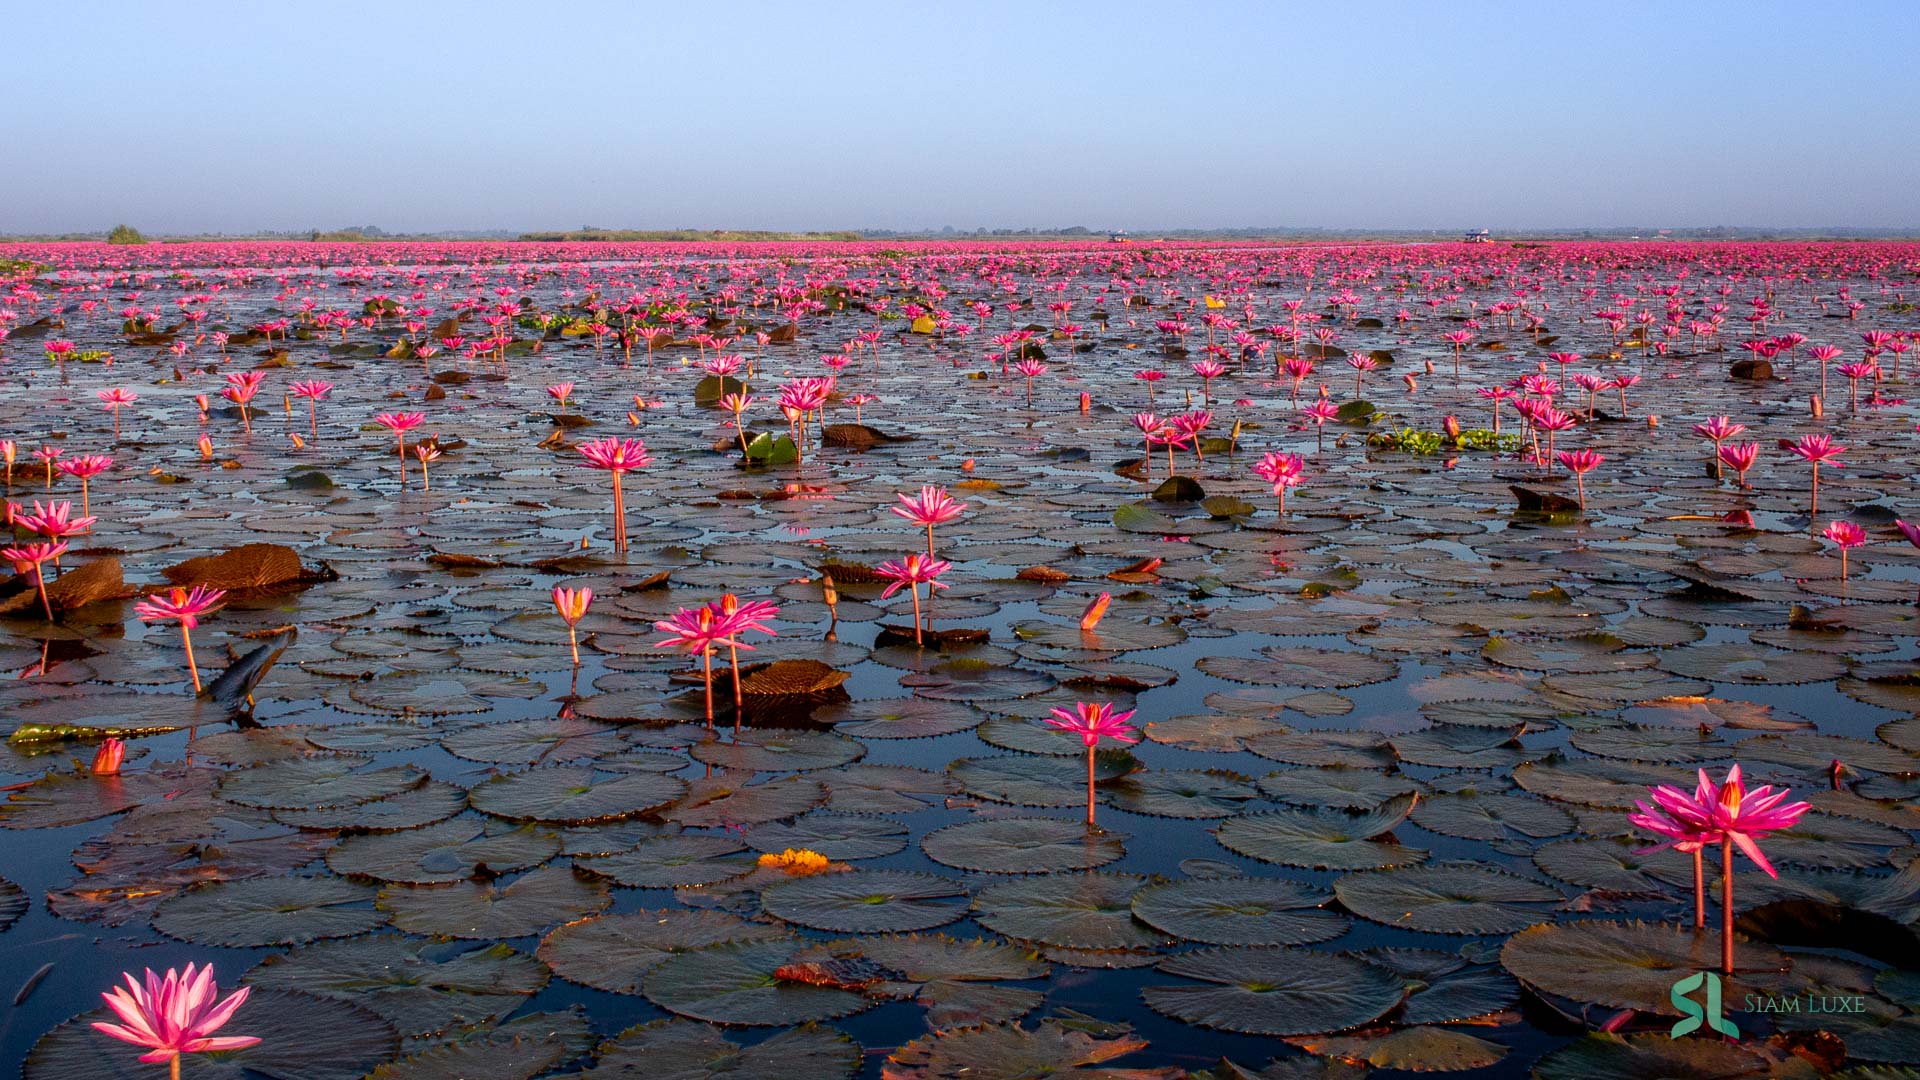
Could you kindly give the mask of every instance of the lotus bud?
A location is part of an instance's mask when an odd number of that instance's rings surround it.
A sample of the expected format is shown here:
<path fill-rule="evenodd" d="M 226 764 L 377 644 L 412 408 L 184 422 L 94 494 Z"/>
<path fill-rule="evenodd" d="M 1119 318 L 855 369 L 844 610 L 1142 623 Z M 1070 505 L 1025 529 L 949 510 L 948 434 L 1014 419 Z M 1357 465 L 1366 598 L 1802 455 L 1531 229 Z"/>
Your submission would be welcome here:
<path fill-rule="evenodd" d="M 1457 417 L 1448 414 L 1443 421 L 1443 430 L 1449 439 L 1457 441 L 1461 433 L 1461 428 Z"/>
<path fill-rule="evenodd" d="M 203 393 L 195 396 L 195 401 L 198 407 L 203 422 L 207 418 L 209 411 L 209 401 L 207 395 Z"/>
<path fill-rule="evenodd" d="M 213 445 L 210 438 L 207 434 L 203 433 L 199 436 L 198 446 L 202 459 L 209 461 L 213 459 Z"/>
<path fill-rule="evenodd" d="M 1660 417 L 1656 414 L 1648 414 L 1646 418 L 1647 426 L 1650 430 L 1658 428 Z"/>
<path fill-rule="evenodd" d="M 962 463 L 961 468 L 963 472 L 972 472 L 975 468 L 975 459 L 969 458 Z"/>
<path fill-rule="evenodd" d="M 1409 393 L 1417 392 L 1418 386 L 1416 379 L 1413 373 L 1407 373 L 1403 375 L 1404 383 Z"/>
<path fill-rule="evenodd" d="M 294 449 L 298 450 L 303 449 L 306 445 L 303 438 L 296 433 L 290 433 L 290 438 Z"/>
<path fill-rule="evenodd" d="M 1089 603 L 1083 613 L 1079 625 L 1083 631 L 1090 631 L 1094 629 L 1103 617 L 1111 602 L 1111 597 L 1109 593 L 1103 592 L 1099 596 Z"/>
<path fill-rule="evenodd" d="M 1091 399 L 1089 392 L 1083 391 L 1080 395 L 1080 413 L 1085 414 L 1090 413 Z"/>
<path fill-rule="evenodd" d="M 1811 415 L 1814 419 L 1821 419 L 1824 415 L 1824 406 L 1821 397 L 1817 393 L 1810 396 L 1809 402 Z"/>
<path fill-rule="evenodd" d="M 108 737 L 97 749 L 90 768 L 94 775 L 103 776 L 117 775 L 120 771 L 125 749 L 124 744 L 119 738 Z"/>
<path fill-rule="evenodd" d="M 1434 364 L 1431 359 L 1425 360 L 1424 369 L 1424 373 L 1430 375 L 1434 374 L 1435 368 Z"/>

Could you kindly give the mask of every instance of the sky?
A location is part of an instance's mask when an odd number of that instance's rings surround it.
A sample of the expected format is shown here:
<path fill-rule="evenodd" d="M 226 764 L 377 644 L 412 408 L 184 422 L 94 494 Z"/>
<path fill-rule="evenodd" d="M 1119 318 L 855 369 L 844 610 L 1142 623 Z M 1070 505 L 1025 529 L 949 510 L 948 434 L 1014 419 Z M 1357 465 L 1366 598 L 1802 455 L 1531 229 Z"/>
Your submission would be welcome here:
<path fill-rule="evenodd" d="M 726 3 L 279 0 L 51 3 L 1 0 L 9 101 L 0 119 L 0 234 L 100 230 L 124 221 L 153 234 L 375 226 L 394 231 L 607 227 L 801 229 L 1311 227 L 1367 229 L 1750 225 L 1918 227 L 1920 80 L 1891 53 L 1920 23 L 1914 0 L 1803 3 L 1761 0 L 1302 1 Z"/>

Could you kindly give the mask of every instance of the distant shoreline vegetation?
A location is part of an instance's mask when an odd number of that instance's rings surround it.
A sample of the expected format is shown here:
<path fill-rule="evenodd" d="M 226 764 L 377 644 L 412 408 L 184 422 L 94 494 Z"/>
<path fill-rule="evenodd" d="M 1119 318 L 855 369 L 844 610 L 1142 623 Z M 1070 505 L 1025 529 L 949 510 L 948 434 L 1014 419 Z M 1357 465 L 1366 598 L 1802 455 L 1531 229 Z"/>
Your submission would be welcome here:
<path fill-rule="evenodd" d="M 436 242 L 543 242 L 703 243 L 913 241 L 1106 241 L 1108 234 L 1079 227 L 1062 228 L 889 230 L 861 229 L 818 231 L 581 228 L 570 230 L 452 230 L 411 233 L 389 232 L 373 225 L 334 229 L 267 230 L 233 233 L 208 232 L 152 235 L 122 224 L 110 234 L 99 232 L 35 233 L 0 233 L 0 242 L 101 242 L 120 244 L 174 244 L 239 241 L 349 243 Z M 1579 229 L 1557 228 L 1493 230 L 1488 239 L 1494 243 L 1629 240 L 1649 242 L 1730 241 L 1866 241 L 1920 239 L 1920 228 L 1873 228 L 1834 225 L 1825 227 L 1705 226 L 1663 229 L 1630 227 Z M 1461 239 L 1460 228 L 1410 229 L 1373 229 L 1220 227 L 1134 231 L 1124 237 L 1133 245 L 1162 241 L 1286 241 L 1316 243 L 1383 242 L 1451 242 Z"/>
<path fill-rule="evenodd" d="M 847 242 L 868 239 L 868 235 L 858 231 L 794 232 L 747 230 L 641 230 L 589 228 L 581 230 L 521 233 L 514 239 L 529 242 Z"/>

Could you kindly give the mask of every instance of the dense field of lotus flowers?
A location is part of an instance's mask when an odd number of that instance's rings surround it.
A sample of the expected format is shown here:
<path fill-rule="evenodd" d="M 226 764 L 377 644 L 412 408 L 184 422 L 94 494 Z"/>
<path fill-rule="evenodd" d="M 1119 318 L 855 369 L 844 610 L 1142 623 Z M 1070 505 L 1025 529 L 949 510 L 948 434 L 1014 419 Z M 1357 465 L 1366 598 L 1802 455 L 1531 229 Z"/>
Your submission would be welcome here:
<path fill-rule="evenodd" d="M 1350 1078 L 1405 1070 L 1538 1078 L 1911 1076 L 1920 1068 L 1920 496 L 1914 493 L 1920 244 L 326 244 L 0 245 L 0 445 L 6 492 L 0 592 L 0 968 L 12 975 L 0 1057 L 27 1077 L 427 1077 Z"/>

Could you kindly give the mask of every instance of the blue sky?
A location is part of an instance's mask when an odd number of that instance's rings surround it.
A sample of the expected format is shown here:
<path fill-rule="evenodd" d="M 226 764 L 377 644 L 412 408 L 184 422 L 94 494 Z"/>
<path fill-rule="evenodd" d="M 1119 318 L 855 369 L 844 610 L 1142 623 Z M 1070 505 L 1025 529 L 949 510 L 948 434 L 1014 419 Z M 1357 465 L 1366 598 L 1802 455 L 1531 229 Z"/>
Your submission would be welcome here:
<path fill-rule="evenodd" d="M 153 232 L 376 225 L 392 230 L 607 227 L 795 228 L 1319 226 L 1369 228 L 1751 224 L 1920 227 L 1911 181 L 1920 171 L 1920 80 L 1889 51 L 1920 24 L 1911 0 L 1811 4 L 1734 0 L 1369 3 L 830 3 L 303 2 L 7 4 L 9 103 L 0 136 L 0 232 L 86 230 L 125 220 Z"/>

